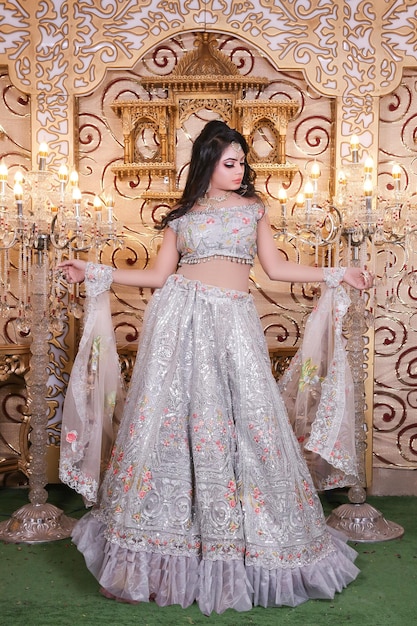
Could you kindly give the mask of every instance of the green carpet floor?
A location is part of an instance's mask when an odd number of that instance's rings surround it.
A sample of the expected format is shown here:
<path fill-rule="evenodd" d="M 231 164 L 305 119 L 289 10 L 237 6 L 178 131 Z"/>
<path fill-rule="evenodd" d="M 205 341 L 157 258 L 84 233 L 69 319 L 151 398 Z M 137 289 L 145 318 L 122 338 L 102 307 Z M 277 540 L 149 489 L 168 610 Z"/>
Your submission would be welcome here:
<path fill-rule="evenodd" d="M 332 601 L 311 601 L 296 608 L 263 609 L 259 607 L 243 614 L 229 610 L 221 615 L 203 616 L 196 605 L 184 610 L 177 606 L 161 608 L 154 604 L 127 605 L 107 600 L 98 594 L 98 584 L 86 568 L 82 556 L 69 539 L 39 544 L 24 544 L 0 543 L 0 624 L 15 626 L 105 625 L 174 626 L 180 625 L 257 626 L 288 625 L 319 626 L 351 625 L 366 626 L 411 626 L 417 622 L 417 498 L 413 497 L 368 498 L 368 502 L 380 510 L 386 518 L 403 526 L 405 533 L 401 539 L 376 543 L 358 543 L 354 545 L 359 554 L 356 562 L 361 571 L 358 579 Z M 49 502 L 61 508 L 67 516 L 78 518 L 85 512 L 80 497 L 65 487 L 52 485 L 49 489 Z M 2 488 L 0 492 L 0 522 L 8 519 L 13 512 L 29 501 L 27 489 Z M 332 502 L 324 501 L 324 507 L 327 513 L 346 500 L 344 494 L 337 494 Z"/>

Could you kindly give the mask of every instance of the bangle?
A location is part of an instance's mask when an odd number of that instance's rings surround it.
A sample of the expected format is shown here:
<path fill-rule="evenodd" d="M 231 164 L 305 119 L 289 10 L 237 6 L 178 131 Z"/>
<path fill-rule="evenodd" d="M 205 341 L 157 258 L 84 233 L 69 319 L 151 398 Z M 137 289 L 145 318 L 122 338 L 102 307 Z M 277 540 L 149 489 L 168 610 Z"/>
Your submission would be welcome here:
<path fill-rule="evenodd" d="M 343 280 L 346 269 L 345 267 L 335 267 L 331 268 L 325 267 L 327 268 L 323 268 L 324 281 L 327 287 L 334 288 L 340 285 Z"/>

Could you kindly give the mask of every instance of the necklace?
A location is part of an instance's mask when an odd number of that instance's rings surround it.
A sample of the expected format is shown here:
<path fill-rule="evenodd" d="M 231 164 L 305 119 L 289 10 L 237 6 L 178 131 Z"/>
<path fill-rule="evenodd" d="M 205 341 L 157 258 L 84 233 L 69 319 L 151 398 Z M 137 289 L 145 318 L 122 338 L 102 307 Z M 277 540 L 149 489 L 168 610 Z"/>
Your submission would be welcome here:
<path fill-rule="evenodd" d="M 198 199 L 197 202 L 198 205 L 203 207 L 210 208 L 214 207 L 216 203 L 225 202 L 223 201 L 227 200 L 232 193 L 232 191 L 227 191 L 222 195 L 218 196 L 214 196 L 208 197 L 206 193 L 203 197 Z"/>

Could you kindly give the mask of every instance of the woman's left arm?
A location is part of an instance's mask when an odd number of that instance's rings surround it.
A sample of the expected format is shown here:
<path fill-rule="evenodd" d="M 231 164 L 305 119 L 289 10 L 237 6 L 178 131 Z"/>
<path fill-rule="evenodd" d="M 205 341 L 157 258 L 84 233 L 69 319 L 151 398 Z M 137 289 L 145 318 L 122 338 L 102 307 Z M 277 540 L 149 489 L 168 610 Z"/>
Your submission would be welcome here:
<path fill-rule="evenodd" d="M 284 255 L 277 249 L 268 217 L 266 213 L 258 222 L 257 231 L 257 252 L 259 260 L 264 271 L 271 280 L 287 282 L 299 282 L 303 283 L 314 282 L 324 282 L 326 278 L 324 268 L 315 267 L 299 264 L 285 259 Z M 345 270 L 343 281 L 353 287 L 361 290 L 370 288 L 373 284 L 373 278 L 372 274 L 363 268 L 355 267 L 350 267 Z"/>

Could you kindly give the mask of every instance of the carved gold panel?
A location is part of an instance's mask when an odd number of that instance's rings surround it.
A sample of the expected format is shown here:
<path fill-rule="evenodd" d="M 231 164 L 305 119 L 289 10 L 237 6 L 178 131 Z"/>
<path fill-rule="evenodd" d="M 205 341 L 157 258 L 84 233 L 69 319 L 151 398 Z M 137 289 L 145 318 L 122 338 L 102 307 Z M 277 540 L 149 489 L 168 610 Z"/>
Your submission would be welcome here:
<path fill-rule="evenodd" d="M 19 470 L 26 474 L 29 466 L 29 443 L 30 421 L 28 414 L 26 383 L 26 376 L 29 370 L 29 361 L 30 355 L 28 346 L 0 345 L 0 352 L 0 474 L 5 474 Z"/>
<path fill-rule="evenodd" d="M 158 176 L 166 179 L 168 190 L 164 189 L 161 196 L 155 188 L 146 191 L 146 199 L 165 199 L 172 202 L 180 195 L 176 193 L 176 174 L 178 160 L 174 152 L 177 145 L 175 131 L 187 125 L 187 121 L 195 117 L 218 117 L 242 132 L 250 146 L 250 161 L 255 170 L 277 173 L 280 177 L 292 179 L 298 168 L 287 161 L 285 142 L 288 122 L 298 110 L 298 103 L 294 100 L 280 101 L 242 97 L 249 92 L 261 95 L 269 83 L 268 78 L 241 75 L 236 65 L 218 49 L 218 37 L 205 32 L 196 35 L 193 50 L 185 54 L 170 75 L 145 77 L 139 82 L 150 99 L 139 98 L 134 101 L 116 100 L 111 107 L 121 119 L 124 147 L 123 163 L 112 168 L 119 178 L 138 175 Z M 265 139 L 270 150 L 260 155 L 256 140 L 258 135 Z M 165 99 L 159 97 L 163 92 Z"/>

